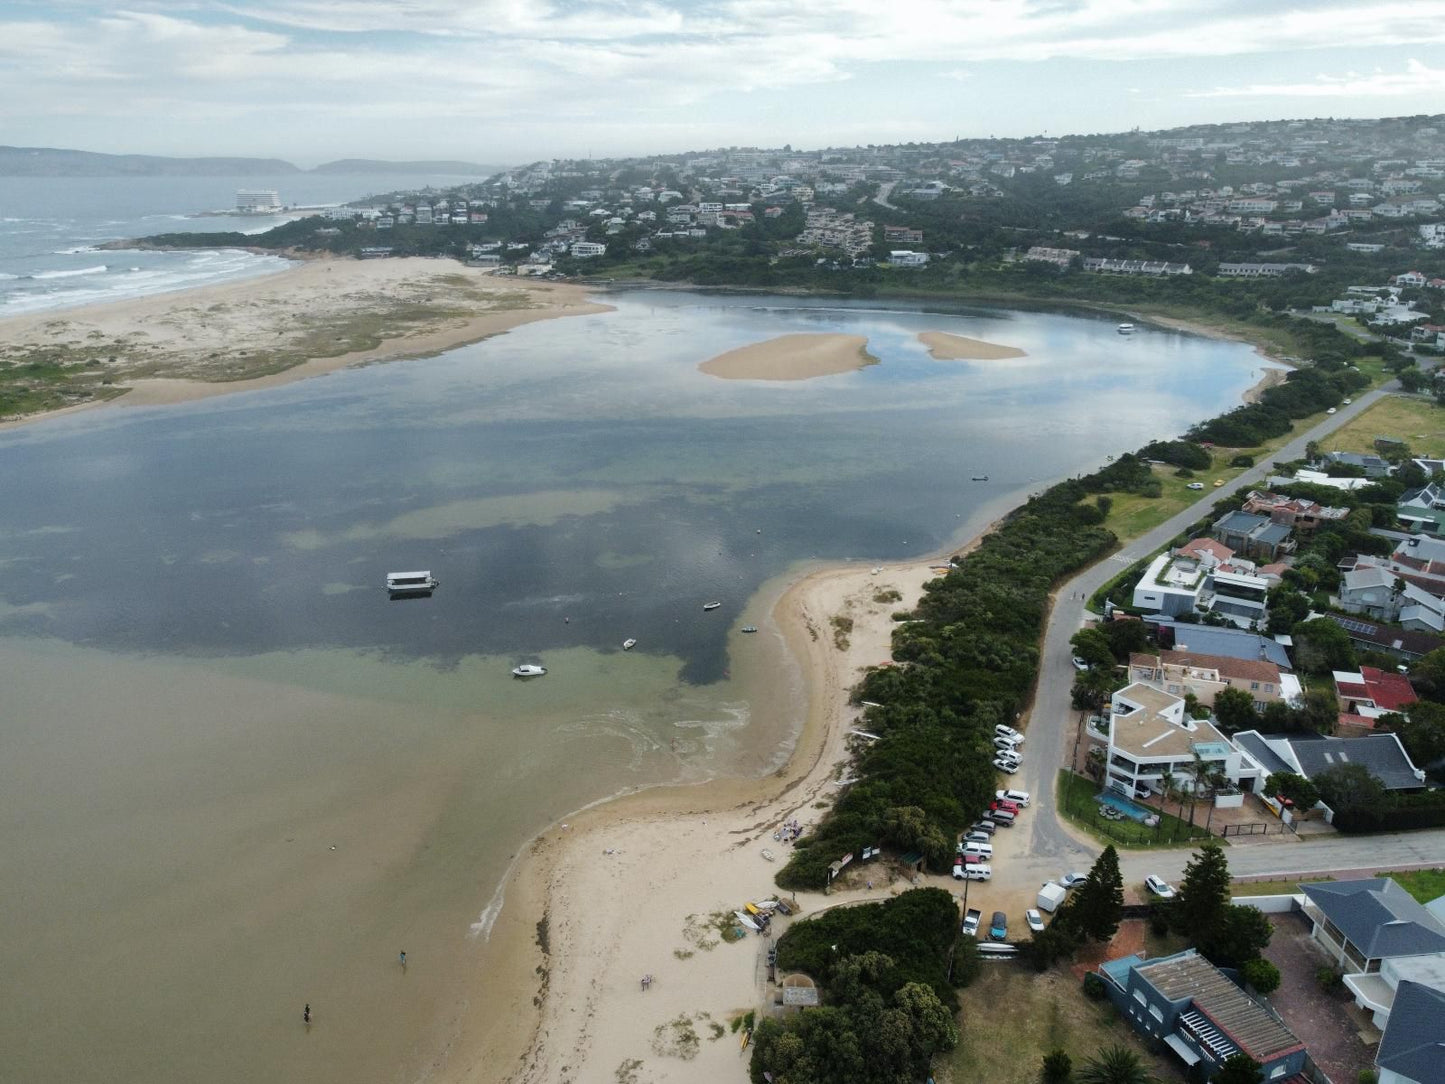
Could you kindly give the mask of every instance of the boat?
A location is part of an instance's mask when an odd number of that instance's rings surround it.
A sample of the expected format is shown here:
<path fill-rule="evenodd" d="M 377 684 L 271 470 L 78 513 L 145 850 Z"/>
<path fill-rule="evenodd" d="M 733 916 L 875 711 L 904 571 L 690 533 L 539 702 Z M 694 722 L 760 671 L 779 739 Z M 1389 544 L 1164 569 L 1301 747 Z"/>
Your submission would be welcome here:
<path fill-rule="evenodd" d="M 735 911 L 734 914 L 740 923 L 756 932 L 760 931 L 760 927 L 754 919 L 744 911 Z"/>
<path fill-rule="evenodd" d="M 972 481 L 977 482 L 985 482 L 989 480 L 989 476 L 986 474 L 982 475 L 978 475 L 972 476 Z"/>
<path fill-rule="evenodd" d="M 775 857 L 773 853 L 770 849 L 765 848 L 761 850 L 761 856 L 766 860 L 770 862 L 774 861 Z"/>
<path fill-rule="evenodd" d="M 1116 329 L 1119 334 L 1127 335 L 1132 334 L 1135 330 L 1135 324 L 1126 322 L 1118 324 Z"/>
<path fill-rule="evenodd" d="M 634 638 L 627 638 L 622 645 L 623 650 L 630 650 L 635 647 L 638 641 Z"/>
<path fill-rule="evenodd" d="M 386 589 L 392 597 L 411 595 L 430 595 L 440 582 L 433 578 L 430 571 L 390 572 L 386 577 Z"/>
<path fill-rule="evenodd" d="M 756 626 L 743 626 L 740 631 L 743 633 L 756 633 L 758 630 Z"/>
<path fill-rule="evenodd" d="M 531 664 L 522 664 L 512 669 L 511 673 L 514 677 L 522 679 L 541 676 L 545 675 L 547 672 L 546 668 L 539 665 Z"/>
<path fill-rule="evenodd" d="M 743 1031 L 740 1043 L 741 1050 L 745 1051 L 750 1043 L 753 1032 L 751 1028 L 748 1028 Z"/>
<path fill-rule="evenodd" d="M 720 607 L 721 603 L 718 601 L 713 601 L 704 604 L 702 608 L 705 611 L 711 611 Z"/>

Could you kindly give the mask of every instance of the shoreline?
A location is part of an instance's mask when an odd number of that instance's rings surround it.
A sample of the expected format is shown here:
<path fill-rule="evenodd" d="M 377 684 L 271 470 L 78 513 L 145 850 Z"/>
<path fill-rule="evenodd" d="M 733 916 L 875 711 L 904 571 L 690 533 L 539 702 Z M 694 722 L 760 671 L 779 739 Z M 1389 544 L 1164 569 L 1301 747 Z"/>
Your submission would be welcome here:
<path fill-rule="evenodd" d="M 119 395 L 0 419 L 0 431 L 102 407 L 171 405 L 278 386 L 359 365 L 430 357 L 542 320 L 610 312 L 614 307 L 590 299 L 595 290 L 578 284 L 501 279 L 453 260 L 410 257 L 375 261 L 328 258 L 300 260 L 274 274 L 96 304 L 43 311 L 0 319 L 0 339 L 12 350 L 66 349 L 127 355 L 138 373 L 117 372 L 105 387 L 123 389 Z M 375 308 L 389 303 L 400 307 L 393 323 Z M 257 350 L 235 351 L 237 343 L 275 343 Z M 105 362 L 97 356 L 83 359 L 103 373 Z M 267 349 L 280 351 L 278 357 L 255 359 Z M 111 339 L 103 348 L 88 343 Z"/>

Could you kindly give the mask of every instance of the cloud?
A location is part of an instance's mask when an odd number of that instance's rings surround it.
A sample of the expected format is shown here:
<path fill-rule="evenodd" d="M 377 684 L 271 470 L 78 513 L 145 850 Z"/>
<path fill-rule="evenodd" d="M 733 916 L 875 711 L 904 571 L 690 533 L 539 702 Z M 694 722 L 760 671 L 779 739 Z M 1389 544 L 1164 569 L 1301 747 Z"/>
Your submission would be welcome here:
<path fill-rule="evenodd" d="M 1418 60 L 1410 59 L 1402 72 L 1375 72 L 1367 75 L 1351 72 L 1341 75 L 1319 74 L 1310 82 L 1252 84 L 1238 87 L 1217 87 L 1211 90 L 1192 92 L 1186 96 L 1196 98 L 1295 97 L 1302 98 L 1341 98 L 1396 97 L 1445 93 L 1445 69 L 1433 69 Z"/>

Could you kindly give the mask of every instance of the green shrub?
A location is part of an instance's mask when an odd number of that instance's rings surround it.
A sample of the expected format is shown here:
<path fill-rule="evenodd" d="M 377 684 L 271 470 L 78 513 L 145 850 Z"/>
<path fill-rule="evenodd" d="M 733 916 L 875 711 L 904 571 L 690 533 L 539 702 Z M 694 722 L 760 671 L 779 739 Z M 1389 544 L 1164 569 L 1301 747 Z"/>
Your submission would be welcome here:
<path fill-rule="evenodd" d="M 1062 1084 L 1070 1079 L 1072 1071 L 1072 1060 L 1068 1053 L 1060 1049 L 1055 1049 L 1044 1056 L 1042 1066 L 1042 1080 L 1047 1084 Z"/>
<path fill-rule="evenodd" d="M 1083 977 L 1082 988 L 1085 995 L 1092 1000 L 1100 1001 L 1105 999 L 1107 992 L 1103 980 L 1095 972 L 1088 972 Z"/>
<path fill-rule="evenodd" d="M 1315 975 L 1317 983 L 1321 990 L 1329 995 L 1335 993 L 1343 987 L 1343 978 L 1341 972 L 1331 966 L 1326 965 L 1318 968 Z"/>
<path fill-rule="evenodd" d="M 1247 961 L 1242 965 L 1241 972 L 1246 982 L 1260 995 L 1267 996 L 1279 987 L 1281 980 L 1281 975 L 1277 967 L 1269 961 L 1261 957 Z"/>
<path fill-rule="evenodd" d="M 1239 468 L 1249 468 L 1255 466 L 1255 461 L 1253 457 L 1246 454 L 1241 454 L 1234 457 L 1230 460 L 1229 466 Z"/>

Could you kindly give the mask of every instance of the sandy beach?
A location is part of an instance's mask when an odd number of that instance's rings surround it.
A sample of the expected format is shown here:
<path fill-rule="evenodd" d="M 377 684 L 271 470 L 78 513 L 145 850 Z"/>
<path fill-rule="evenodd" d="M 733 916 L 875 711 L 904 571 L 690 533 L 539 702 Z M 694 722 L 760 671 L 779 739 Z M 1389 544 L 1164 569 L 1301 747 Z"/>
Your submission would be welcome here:
<path fill-rule="evenodd" d="M 804 334 L 784 335 L 726 352 L 700 364 L 700 372 L 724 379 L 785 381 L 798 381 L 858 370 L 878 361 L 866 351 L 867 337 L 834 333 Z"/>
<path fill-rule="evenodd" d="M 794 819 L 805 829 L 821 817 L 852 754 L 850 729 L 862 711 L 847 700 L 864 669 L 890 660 L 893 612 L 915 606 L 926 582 L 944 570 L 937 557 L 908 563 L 827 568 L 800 578 L 783 592 L 760 634 L 775 636 L 801 668 L 809 704 L 794 753 L 784 768 L 760 780 L 723 779 L 691 787 L 655 789 L 604 803 L 544 832 L 520 855 L 503 890 L 505 902 L 482 951 L 477 997 L 434 1065 L 434 1080 L 465 1084 L 506 1080 L 514 1084 L 741 1081 L 748 1063 L 730 1021 L 765 1004 L 767 939 L 751 933 L 734 944 L 720 938 L 719 921 L 748 902 L 778 895 L 772 880 L 790 853 L 772 834 L 782 822 Z M 910 888 L 876 865 L 850 872 L 830 894 L 797 893 L 805 915 L 841 903 L 883 898 Z M 832 617 L 852 618 L 845 648 L 835 642 Z M 640 987 L 643 974 L 654 978 L 646 992 Z"/>
<path fill-rule="evenodd" d="M 276 275 L 86 307 L 41 312 L 0 320 L 0 359 L 18 359 L 44 352 L 96 389 L 127 391 L 109 402 L 132 406 L 176 403 L 283 384 L 359 364 L 429 356 L 540 320 L 610 311 L 610 307 L 587 300 L 585 287 L 494 276 L 454 261 L 415 257 L 377 260 L 327 259 L 302 262 Z M 64 411 L 52 411 L 3 422 L 7 426 Z"/>
<path fill-rule="evenodd" d="M 1017 358 L 1028 356 L 1025 351 L 1016 347 L 998 344 L 948 333 L 931 331 L 919 333 L 918 340 L 929 348 L 930 355 L 936 360 L 999 360 Z"/>

